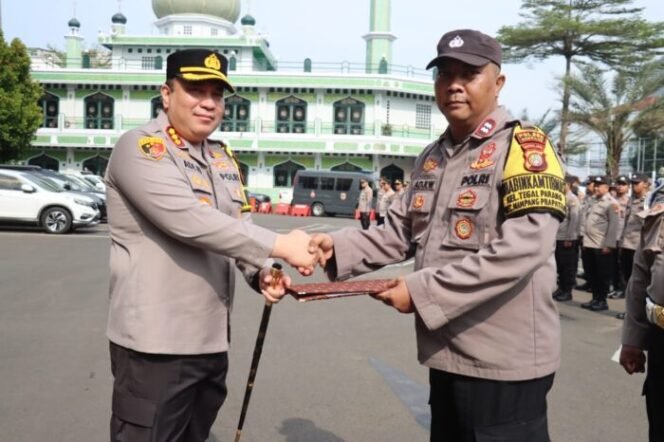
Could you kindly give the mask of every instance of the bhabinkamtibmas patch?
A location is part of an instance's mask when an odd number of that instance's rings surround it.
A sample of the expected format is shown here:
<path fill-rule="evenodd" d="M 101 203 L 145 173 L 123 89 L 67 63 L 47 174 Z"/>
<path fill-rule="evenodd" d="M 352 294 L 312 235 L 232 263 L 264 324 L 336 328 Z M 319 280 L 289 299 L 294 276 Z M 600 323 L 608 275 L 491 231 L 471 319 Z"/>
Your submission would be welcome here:
<path fill-rule="evenodd" d="M 516 126 L 513 135 L 503 177 L 502 188 L 503 201 L 506 217 L 515 217 L 534 212 L 548 212 L 561 220 L 565 217 L 566 207 L 564 184 L 564 174 L 562 166 L 548 138 L 539 128 L 523 128 Z"/>

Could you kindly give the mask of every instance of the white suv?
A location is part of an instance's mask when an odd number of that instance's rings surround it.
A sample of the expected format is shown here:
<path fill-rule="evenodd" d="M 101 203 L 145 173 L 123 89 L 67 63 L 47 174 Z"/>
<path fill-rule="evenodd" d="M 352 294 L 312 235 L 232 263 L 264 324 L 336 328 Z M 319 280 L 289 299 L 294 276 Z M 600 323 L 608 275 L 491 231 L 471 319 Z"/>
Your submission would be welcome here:
<path fill-rule="evenodd" d="M 86 196 L 62 191 L 57 185 L 42 177 L 19 171 L 0 169 L 0 221 L 16 223 L 28 223 L 41 225 L 47 233 L 66 233 L 76 227 L 99 223 L 100 213 L 92 199 Z"/>

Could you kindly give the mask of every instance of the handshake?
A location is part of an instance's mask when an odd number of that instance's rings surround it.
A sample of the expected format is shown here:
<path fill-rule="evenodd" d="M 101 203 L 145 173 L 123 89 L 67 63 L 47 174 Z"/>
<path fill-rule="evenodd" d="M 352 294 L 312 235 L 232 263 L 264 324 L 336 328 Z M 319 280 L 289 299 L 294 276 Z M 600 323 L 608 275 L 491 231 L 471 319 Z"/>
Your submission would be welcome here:
<path fill-rule="evenodd" d="M 294 230 L 286 234 L 278 235 L 270 257 L 283 259 L 303 276 L 309 276 L 313 274 L 315 267 L 319 265 L 324 268 L 329 260 L 334 256 L 334 240 L 329 234 L 321 233 L 310 235 L 300 230 Z M 389 306 L 393 307 L 401 313 L 412 313 L 414 309 L 409 291 L 403 278 L 397 278 L 390 283 L 386 291 L 371 296 Z M 268 268 L 263 268 L 259 276 L 260 288 L 267 301 L 274 303 L 278 302 L 286 293 L 286 289 L 291 286 L 291 279 L 287 274 L 275 273 Z"/>

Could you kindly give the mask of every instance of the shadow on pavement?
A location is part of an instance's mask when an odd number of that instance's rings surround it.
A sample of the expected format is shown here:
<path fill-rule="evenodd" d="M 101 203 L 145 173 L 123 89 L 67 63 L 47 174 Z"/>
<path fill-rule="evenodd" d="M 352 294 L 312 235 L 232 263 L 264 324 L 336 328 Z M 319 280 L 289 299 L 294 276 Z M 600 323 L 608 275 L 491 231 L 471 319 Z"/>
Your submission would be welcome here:
<path fill-rule="evenodd" d="M 323 429 L 318 428 L 315 423 L 309 420 L 300 418 L 290 418 L 283 421 L 279 433 L 286 436 L 286 442 L 310 442 L 314 441 L 319 442 L 345 442 L 344 440 L 333 433 Z"/>

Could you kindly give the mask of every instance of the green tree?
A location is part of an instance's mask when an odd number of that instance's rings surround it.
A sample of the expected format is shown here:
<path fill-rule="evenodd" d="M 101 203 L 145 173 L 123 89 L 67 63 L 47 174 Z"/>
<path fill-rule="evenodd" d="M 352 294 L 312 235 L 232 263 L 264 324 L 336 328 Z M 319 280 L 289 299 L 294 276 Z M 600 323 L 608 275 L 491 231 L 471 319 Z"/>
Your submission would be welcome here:
<path fill-rule="evenodd" d="M 519 63 L 534 59 L 542 60 L 557 56 L 563 57 L 565 61 L 561 112 L 560 147 L 563 154 L 567 146 L 569 119 L 570 90 L 566 79 L 571 75 L 573 63 L 580 66 L 589 62 L 595 62 L 609 66 L 615 69 L 627 68 L 645 61 L 661 51 L 664 46 L 664 22 L 649 23 L 640 17 L 644 8 L 630 7 L 634 0 L 524 0 L 521 7 L 521 16 L 525 21 L 515 26 L 503 26 L 498 33 L 498 39 L 505 48 L 504 58 L 506 62 Z"/>
<path fill-rule="evenodd" d="M 0 31 L 0 92 L 0 162 L 6 162 L 17 157 L 21 148 L 28 147 L 42 120 L 42 111 L 37 103 L 43 92 L 40 85 L 31 79 L 30 70 L 30 60 L 26 46 L 20 40 L 15 39 L 8 45 L 5 40 L 2 31 Z"/>
<path fill-rule="evenodd" d="M 636 128 L 641 126 L 646 118 L 651 118 L 660 100 L 656 95 L 664 86 L 664 70 L 660 62 L 651 62 L 640 66 L 632 72 L 617 71 L 609 78 L 605 72 L 595 66 L 589 65 L 582 67 L 579 74 L 570 76 L 566 82 L 571 94 L 569 121 L 576 124 L 584 131 L 588 130 L 599 136 L 607 150 L 606 161 L 606 172 L 613 176 L 618 175 L 621 156 L 626 145 L 633 138 Z M 664 124 L 664 119 L 659 124 Z"/>

